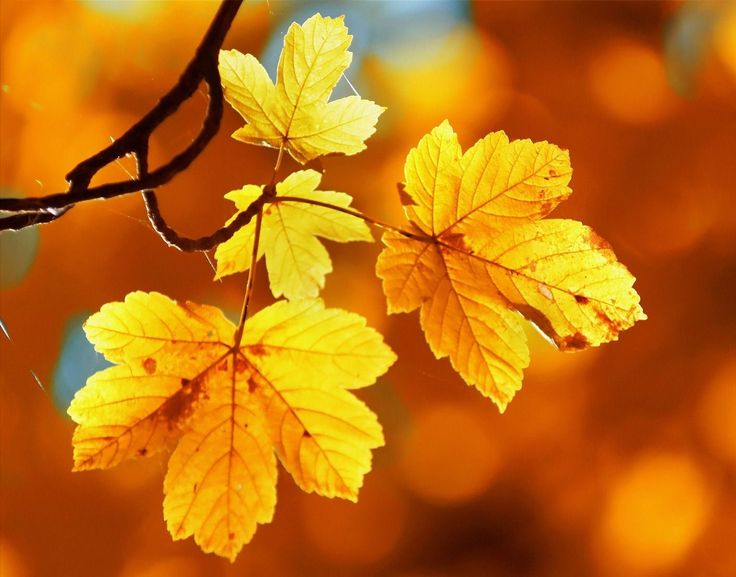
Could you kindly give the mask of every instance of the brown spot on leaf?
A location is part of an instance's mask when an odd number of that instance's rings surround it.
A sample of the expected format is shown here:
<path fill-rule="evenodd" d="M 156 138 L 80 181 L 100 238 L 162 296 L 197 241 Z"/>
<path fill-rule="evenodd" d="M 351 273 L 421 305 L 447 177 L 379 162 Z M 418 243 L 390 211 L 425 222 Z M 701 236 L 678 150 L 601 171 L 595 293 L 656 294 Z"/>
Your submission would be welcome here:
<path fill-rule="evenodd" d="M 576 333 L 573 335 L 568 335 L 562 339 L 562 348 L 568 350 L 581 350 L 587 347 L 589 344 L 586 338 L 580 333 Z"/>
<path fill-rule="evenodd" d="M 311 438 L 312 436 L 310 432 L 306 430 L 303 433 L 303 437 L 306 438 Z"/>
<path fill-rule="evenodd" d="M 550 200 L 546 200 L 541 203 L 540 212 L 541 215 L 545 216 L 547 215 L 554 210 L 555 206 L 555 205 L 554 201 Z"/>
<path fill-rule="evenodd" d="M 439 240 L 446 245 L 452 248 L 467 254 L 473 254 L 473 250 L 465 243 L 465 235 L 461 233 L 448 233 L 439 237 Z"/>
<path fill-rule="evenodd" d="M 588 298 L 582 295 L 577 295 L 577 293 L 574 297 L 577 303 L 580 304 L 586 304 L 589 302 Z"/>
<path fill-rule="evenodd" d="M 249 393 L 253 393 L 257 390 L 258 386 L 254 379 L 249 379 L 248 382 L 248 387 Z"/>
<path fill-rule="evenodd" d="M 198 484 L 196 482 L 193 487 L 193 492 L 196 493 L 198 488 Z"/>
<path fill-rule="evenodd" d="M 612 246 L 604 239 L 594 232 L 595 231 L 590 230 L 589 237 L 589 242 L 595 247 L 604 250 L 612 250 Z"/>
<path fill-rule="evenodd" d="M 239 374 L 242 374 L 246 370 L 248 365 L 246 360 L 240 357 L 236 357 L 234 364 L 235 372 Z"/>
<path fill-rule="evenodd" d="M 204 392 L 201 379 L 190 380 L 181 378 L 182 387 L 162 404 L 157 413 L 158 418 L 165 420 L 170 431 L 184 423 L 192 413 L 195 405 Z"/>
<path fill-rule="evenodd" d="M 609 339 L 615 339 L 617 334 L 625 329 L 625 324 L 619 321 L 612 319 L 602 310 L 598 308 L 595 308 L 595 312 L 601 324 L 608 326 L 610 328 Z"/>
<path fill-rule="evenodd" d="M 228 369 L 228 364 L 227 360 L 223 360 L 217 367 L 217 370 L 220 371 L 227 371 Z"/>
<path fill-rule="evenodd" d="M 397 188 L 400 200 L 402 206 L 416 206 L 416 202 L 414 200 L 406 191 L 406 185 L 402 182 L 397 183 Z"/>
<path fill-rule="evenodd" d="M 231 532 L 228 535 L 229 540 L 234 540 L 235 536 L 235 533 Z"/>
<path fill-rule="evenodd" d="M 147 454 L 147 450 L 146 448 L 142 448 L 137 451 L 138 455 L 142 457 L 146 455 Z"/>
<path fill-rule="evenodd" d="M 611 321 L 604 311 L 596 307 L 595 312 L 599 320 L 600 321 L 604 324 L 609 324 Z"/>
<path fill-rule="evenodd" d="M 258 357 L 262 357 L 268 354 L 268 352 L 265 347 L 261 344 L 255 344 L 248 347 L 248 351 L 254 355 Z"/>
<path fill-rule="evenodd" d="M 553 177 L 557 176 L 558 173 L 554 169 L 550 169 L 549 171 L 549 175 Z"/>
<path fill-rule="evenodd" d="M 142 365 L 144 369 L 147 374 L 151 375 L 155 373 L 157 364 L 155 359 L 149 357 L 143 361 Z"/>

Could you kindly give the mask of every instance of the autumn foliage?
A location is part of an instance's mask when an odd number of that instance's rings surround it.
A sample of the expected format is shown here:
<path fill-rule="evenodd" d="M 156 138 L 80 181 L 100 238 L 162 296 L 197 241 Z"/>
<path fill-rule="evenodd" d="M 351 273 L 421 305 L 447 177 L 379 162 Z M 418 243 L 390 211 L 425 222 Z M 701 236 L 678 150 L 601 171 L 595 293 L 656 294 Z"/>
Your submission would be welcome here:
<path fill-rule="evenodd" d="M 413 226 L 411 235 L 388 232 L 383 237 L 386 247 L 378 259 L 377 273 L 382 278 L 390 312 L 409 312 L 421 306 L 420 321 L 430 347 L 438 358 L 447 356 L 466 382 L 494 401 L 502 411 L 521 385 L 522 371 L 529 363 L 529 351 L 517 311 L 536 324 L 562 350 L 577 350 L 615 340 L 619 333 L 645 317 L 632 287 L 634 279 L 605 242 L 589 228 L 573 220 L 541 220 L 572 193 L 568 185 L 572 171 L 568 153 L 546 142 L 510 141 L 503 132 L 491 133 L 463 154 L 456 135 L 446 121 L 423 138 L 407 157 L 402 194 L 405 214 Z"/>
<path fill-rule="evenodd" d="M 80 424 L 74 435 L 75 470 L 111 467 L 126 459 L 151 455 L 177 442 L 164 483 L 164 516 L 175 539 L 193 535 L 202 548 L 234 560 L 242 545 L 252 539 L 257 524 L 271 521 L 276 500 L 276 455 L 303 491 L 355 500 L 365 473 L 370 469 L 372 449 L 384 443 L 377 417 L 348 390 L 369 385 L 392 364 L 396 357 L 377 334 L 359 316 L 339 310 L 325 309 L 320 300 L 279 301 L 247 320 L 241 343 L 232 343 L 237 328 L 216 308 L 188 303 L 176 303 L 157 293 L 130 293 L 123 303 L 110 303 L 86 322 L 87 336 L 97 349 L 117 365 L 94 375 L 76 396 L 68 412 Z"/>
<path fill-rule="evenodd" d="M 365 148 L 365 140 L 375 132 L 375 124 L 384 109 L 355 95 L 328 102 L 333 89 L 351 62 L 352 54 L 347 50 L 352 40 L 342 19 L 323 18 L 318 14 L 300 25 L 294 23 L 284 37 L 284 46 L 279 60 L 276 85 L 269 77 L 267 72 L 254 56 L 241 54 L 237 50 L 223 51 L 220 57 L 220 70 L 226 98 L 243 117 L 247 124 L 233 134 L 234 138 L 247 143 L 286 149 L 298 162 L 303 163 L 325 154 L 356 154 Z"/>
<path fill-rule="evenodd" d="M 78 424 L 73 438 L 75 470 L 108 468 L 128 459 L 151 455 L 175 445 L 164 482 L 164 517 L 174 539 L 193 536 L 202 549 L 233 560 L 261 524 L 271 522 L 276 501 L 277 459 L 303 491 L 355 500 L 371 465 L 372 450 L 385 443 L 377 416 L 350 391 L 373 384 L 397 359 L 380 335 L 355 313 L 326 307 L 318 297 L 333 263 L 319 238 L 340 242 L 374 240 L 366 222 L 386 229 L 376 271 L 382 280 L 390 314 L 420 309 L 420 324 L 436 358 L 447 357 L 463 379 L 504 410 L 520 386 L 529 355 L 520 312 L 563 350 L 578 350 L 608 342 L 645 316 L 633 287 L 634 279 L 603 240 L 579 221 L 543 218 L 571 194 L 569 153 L 547 142 L 509 141 L 504 132 L 493 132 L 464 152 L 447 120 L 423 137 L 407 156 L 399 195 L 408 223 L 402 227 L 385 224 L 356 210 L 348 193 L 318 189 L 322 175 L 313 169 L 299 170 L 276 182 L 284 151 L 303 164 L 325 154 L 356 154 L 365 148 L 383 108 L 356 95 L 330 101 L 331 91 L 351 61 L 350 37 L 342 20 L 316 16 L 288 28 L 275 84 L 255 57 L 231 49 L 220 53 L 220 70 L 226 98 L 247 123 L 232 135 L 242 142 L 279 149 L 272 180 L 266 185 L 248 184 L 224 195 L 236 205 L 233 219 L 261 199 L 265 207 L 216 251 L 216 278 L 249 270 L 240 322 L 233 325 L 218 308 L 194 303 L 178 303 L 159 293 L 132 292 L 121 302 L 106 304 L 84 324 L 88 339 L 114 366 L 93 375 L 75 397 L 68 412 Z M 273 297 L 286 297 L 248 317 L 256 265 L 263 255 Z"/>

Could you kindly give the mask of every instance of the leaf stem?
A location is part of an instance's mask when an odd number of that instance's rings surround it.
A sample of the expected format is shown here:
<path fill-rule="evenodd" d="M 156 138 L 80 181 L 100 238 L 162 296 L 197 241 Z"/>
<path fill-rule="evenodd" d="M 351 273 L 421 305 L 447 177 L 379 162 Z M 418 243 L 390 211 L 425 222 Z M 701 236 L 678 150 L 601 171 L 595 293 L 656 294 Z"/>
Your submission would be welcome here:
<path fill-rule="evenodd" d="M 251 297 L 256 276 L 257 261 L 260 235 L 263 216 L 262 207 L 256 215 L 256 225 L 254 235 L 253 250 L 252 250 L 250 266 L 246 283 L 245 293 L 238 326 L 234 335 L 234 339 L 233 350 L 237 350 L 241 343 L 245 323 L 248 316 L 248 310 Z"/>
<path fill-rule="evenodd" d="M 265 200 L 269 203 L 290 202 L 295 202 L 323 207 L 350 215 L 360 219 L 376 227 L 391 231 L 406 237 L 424 242 L 437 242 L 433 237 L 422 233 L 417 233 L 405 230 L 395 226 L 378 220 L 363 214 L 355 210 L 312 199 L 290 196 L 280 196 Z"/>
<path fill-rule="evenodd" d="M 276 182 L 277 175 L 281 165 L 285 148 L 285 143 L 282 141 L 281 145 L 280 145 L 276 162 L 274 168 L 272 176 L 268 186 L 273 187 Z"/>
<path fill-rule="evenodd" d="M 277 159 L 274 168 L 269 184 L 264 187 L 263 192 L 260 198 L 260 205 L 256 214 L 256 221 L 250 266 L 246 283 L 245 293 L 238 326 L 234 335 L 234 341 L 233 350 L 238 351 L 244 330 L 244 326 L 248 316 L 248 310 L 252 294 L 255 281 L 260 237 L 263 217 L 263 202 L 275 196 L 275 185 L 277 176 L 283 157 L 285 146 L 283 141 L 279 148 Z"/>

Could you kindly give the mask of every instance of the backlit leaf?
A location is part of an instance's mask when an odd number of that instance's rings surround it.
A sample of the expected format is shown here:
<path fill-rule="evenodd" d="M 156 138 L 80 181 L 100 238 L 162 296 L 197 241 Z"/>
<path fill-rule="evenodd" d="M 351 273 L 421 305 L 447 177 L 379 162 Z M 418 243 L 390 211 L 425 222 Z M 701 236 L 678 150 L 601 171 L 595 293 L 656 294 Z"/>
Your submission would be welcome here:
<path fill-rule="evenodd" d="M 202 549 L 234 560 L 242 546 L 252 538 L 258 524 L 271 522 L 276 500 L 276 454 L 300 488 L 326 496 L 356 500 L 365 474 L 371 469 L 371 450 L 383 444 L 382 430 L 374 414 L 347 389 L 371 385 L 396 359 L 378 332 L 365 326 L 363 317 L 337 309 L 325 309 L 320 300 L 281 301 L 263 310 L 246 322 L 241 344 L 234 345 L 235 326 L 216 308 L 191 303 L 179 304 L 160 294 L 135 292 L 121 302 L 107 304 L 87 321 L 85 331 L 96 349 L 117 365 L 93 375 L 74 398 L 69 413 L 78 424 L 74 437 L 75 469 L 107 468 L 127 459 L 147 455 L 176 443 L 164 484 L 164 515 L 173 538 L 193 536 Z"/>
<path fill-rule="evenodd" d="M 568 220 L 540 220 L 571 194 L 569 154 L 548 142 L 510 141 L 503 132 L 491 133 L 463 154 L 457 138 L 447 120 L 423 138 L 407 157 L 402 197 L 405 213 L 414 229 L 406 236 L 391 231 L 383 235 L 384 248 L 378 260 L 377 273 L 382 279 L 390 313 L 407 312 L 421 307 L 420 321 L 429 345 L 438 359 L 447 356 L 465 381 L 493 400 L 503 410 L 521 385 L 523 369 L 529 364 L 529 353 L 517 310 L 543 330 L 563 350 L 581 349 L 617 339 L 619 333 L 646 317 L 640 307 L 633 276 L 619 263 L 609 245 L 583 224 Z"/>
<path fill-rule="evenodd" d="M 99 353 L 118 365 L 96 373 L 89 378 L 86 386 L 77 392 L 68 412 L 75 421 L 84 425 L 76 429 L 73 440 L 75 470 L 112 467 L 125 459 L 154 454 L 180 435 L 181 429 L 201 396 L 203 382 L 219 375 L 201 372 L 203 368 L 223 357 L 229 351 L 225 341 L 232 339 L 233 325 L 216 309 L 191 303 L 177 305 L 162 294 L 129 293 L 124 302 L 109 303 L 87 320 L 84 327 L 87 337 Z"/>
<path fill-rule="evenodd" d="M 350 64 L 353 56 L 348 50 L 352 39 L 343 22 L 343 17 L 331 18 L 316 14 L 300 25 L 295 23 L 291 25 L 285 36 L 275 84 L 255 57 L 232 50 L 220 52 L 219 68 L 226 98 L 248 123 L 234 133 L 233 137 L 244 142 L 278 148 L 283 145 L 296 160 L 302 164 L 318 156 L 332 153 L 355 154 L 365 148 L 364 141 L 373 134 L 377 120 L 384 108 L 357 96 L 351 96 L 330 102 L 329 98 L 340 77 Z"/>
<path fill-rule="evenodd" d="M 264 211 L 258 257 L 265 253 L 271 289 L 275 297 L 284 296 L 290 299 L 317 296 L 324 285 L 326 274 L 332 271 L 332 264 L 327 251 L 317 237 L 340 242 L 359 241 L 373 241 L 370 231 L 364 222 L 352 216 L 327 208 L 302 202 L 277 201 L 279 196 L 293 196 L 347 208 L 353 199 L 345 193 L 316 190 L 322 176 L 312 169 L 293 173 L 276 186 L 276 202 L 269 203 Z M 249 269 L 255 232 L 255 223 L 251 221 L 226 242 L 218 246 L 215 255 L 217 262 L 217 278 Z M 228 193 L 226 197 L 234 202 L 238 211 L 245 210 L 262 192 L 262 187 L 247 185 L 242 189 Z"/>
<path fill-rule="evenodd" d="M 362 387 L 373 382 L 395 359 L 376 331 L 365 327 L 365 320 L 357 315 L 338 310 L 326 310 L 316 301 L 304 300 L 290 303 L 281 302 L 254 316 L 248 327 L 256 344 L 244 347 L 247 355 L 251 351 L 256 371 L 251 384 L 261 390 L 262 407 L 270 427 L 271 438 L 282 463 L 303 490 L 331 497 L 338 496 L 355 500 L 364 474 L 370 470 L 372 448 L 383 445 L 383 436 L 375 415 L 360 401 L 345 389 Z"/>
<path fill-rule="evenodd" d="M 251 540 L 259 523 L 267 523 L 272 520 L 276 502 L 276 463 L 271 443 L 264 429 L 261 415 L 246 391 L 228 389 L 213 391 L 200 408 L 187 433 L 182 437 L 170 459 L 164 485 L 164 515 L 169 531 L 176 540 L 193 535 L 202 549 L 234 560 L 243 545 Z"/>

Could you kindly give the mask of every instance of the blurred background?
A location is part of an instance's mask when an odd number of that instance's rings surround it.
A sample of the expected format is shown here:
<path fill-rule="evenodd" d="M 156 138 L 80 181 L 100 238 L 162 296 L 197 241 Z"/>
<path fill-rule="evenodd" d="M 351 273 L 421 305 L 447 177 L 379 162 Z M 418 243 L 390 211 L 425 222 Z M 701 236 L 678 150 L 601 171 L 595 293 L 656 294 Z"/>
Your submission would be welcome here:
<path fill-rule="evenodd" d="M 396 191 L 406 153 L 429 129 L 448 117 L 466 148 L 489 131 L 504 129 L 511 137 L 550 141 L 571 151 L 574 195 L 554 214 L 582 220 L 609 241 L 635 276 L 648 319 L 622 335 L 620 342 L 576 354 L 560 354 L 530 330 L 532 361 L 521 390 L 504 415 L 454 375 L 447 361 L 435 361 L 422 338 L 416 314 L 387 317 L 381 288 L 372 268 L 381 245 L 330 245 L 335 267 L 323 294 L 328 304 L 358 311 L 384 334 L 401 359 L 379 383 L 362 394 L 384 424 L 388 447 L 378 450 L 358 505 L 302 494 L 282 470 L 275 523 L 262 527 L 234 564 L 200 552 L 192 541 L 172 542 L 161 516 L 166 454 L 100 472 L 71 474 L 71 422 L 65 412 L 73 393 L 104 363 L 85 341 L 80 325 L 91 312 L 133 290 L 153 290 L 237 312 L 245 279 L 239 275 L 214 283 L 211 257 L 169 250 L 151 230 L 138 195 L 79 206 L 54 224 L 0 236 L 0 480 L 0 573 L 5 577 L 317 576 L 322 577 L 605 577 L 612 576 L 733 577 L 736 573 L 736 225 L 734 178 L 736 139 L 736 4 L 727 2 L 509 3 L 430 0 L 315 2 L 246 2 L 224 45 L 257 54 L 273 73 L 286 27 L 315 13 L 345 15 L 353 40 L 354 61 L 346 76 L 362 96 L 388 107 L 365 153 L 325 159 L 322 188 L 348 191 L 362 211 L 389 222 L 403 222 Z M 118 136 L 171 86 L 191 56 L 218 5 L 203 1 L 0 1 L 0 194 L 37 196 L 65 190 L 65 172 Z M 228 106 L 222 131 L 192 167 L 159 192 L 164 213 L 182 233 L 201 236 L 219 227 L 233 210 L 224 192 L 269 179 L 276 152 L 239 143 L 227 136 L 242 123 Z M 204 88 L 154 137 L 154 166 L 184 147 L 196 133 L 207 100 Z M 134 166 L 126 159 L 105 169 L 95 182 L 124 179 Z M 255 306 L 272 302 L 261 274 Z M 342 80 L 335 94 L 351 92 Z"/>

